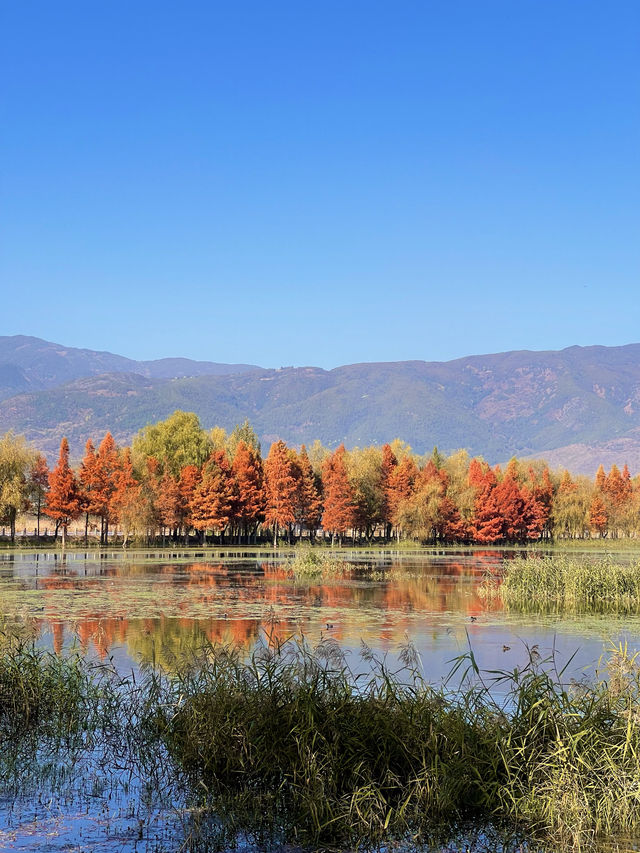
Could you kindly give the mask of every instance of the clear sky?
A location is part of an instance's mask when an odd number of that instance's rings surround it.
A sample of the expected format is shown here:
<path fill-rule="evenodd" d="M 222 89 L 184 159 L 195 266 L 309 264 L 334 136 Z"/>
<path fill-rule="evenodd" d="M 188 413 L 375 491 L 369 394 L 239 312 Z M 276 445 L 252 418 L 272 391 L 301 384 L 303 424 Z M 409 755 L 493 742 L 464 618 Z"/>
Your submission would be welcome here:
<path fill-rule="evenodd" d="M 26 334 L 144 359 L 171 355 L 273 366 L 412 359 L 443 360 L 474 353 L 640 341 L 640 3 L 596 0 L 387 0 L 216 2 L 145 0 L 1 0 L 0 42 L 1 174 L 0 218 L 1 334 Z"/>

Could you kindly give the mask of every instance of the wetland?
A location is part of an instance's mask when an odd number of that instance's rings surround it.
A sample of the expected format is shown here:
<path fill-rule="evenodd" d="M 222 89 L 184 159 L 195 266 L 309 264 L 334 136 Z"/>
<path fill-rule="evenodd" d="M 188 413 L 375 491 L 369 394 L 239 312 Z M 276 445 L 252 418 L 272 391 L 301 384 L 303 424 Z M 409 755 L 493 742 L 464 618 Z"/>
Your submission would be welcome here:
<path fill-rule="evenodd" d="M 4 642 L 3 698 L 14 697 L 4 711 L 0 804 L 0 842 L 9 849 L 146 850 L 325 847 L 333 849 L 387 845 L 435 851 L 573 849 L 634 850 L 638 809 L 636 653 L 640 645 L 640 614 L 627 598 L 623 607 L 525 607 L 494 593 L 507 569 L 528 555 L 514 550 L 291 550 L 218 548 L 209 550 L 9 551 L 0 554 L 0 597 Z M 632 566 L 637 555 L 630 548 L 615 556 L 615 565 Z M 559 742 L 579 757 L 575 769 L 560 753 Z M 583 553 L 579 561 L 601 565 L 603 555 Z M 564 785 L 562 803 L 549 795 Z"/>

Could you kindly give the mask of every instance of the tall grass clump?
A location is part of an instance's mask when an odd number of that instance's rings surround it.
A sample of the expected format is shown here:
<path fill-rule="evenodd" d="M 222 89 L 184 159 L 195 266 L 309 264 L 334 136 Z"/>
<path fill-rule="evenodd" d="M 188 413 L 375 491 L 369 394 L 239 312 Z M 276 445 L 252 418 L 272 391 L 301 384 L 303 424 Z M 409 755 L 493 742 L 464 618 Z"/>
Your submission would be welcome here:
<path fill-rule="evenodd" d="M 297 551 L 295 556 L 290 565 L 290 570 L 293 577 L 297 579 L 315 579 L 322 578 L 327 579 L 344 576 L 351 568 L 348 562 L 336 558 L 333 554 L 309 548 L 304 548 Z"/>
<path fill-rule="evenodd" d="M 107 712 L 111 692 L 108 679 L 101 678 L 101 667 L 89 665 L 79 652 L 63 657 L 36 645 L 35 640 L 23 631 L 2 627 L 0 631 L 0 732 L 6 738 L 14 741 L 21 736 L 34 731 L 39 735 L 49 737 L 67 737 L 71 734 L 97 728 L 97 714 Z"/>
<path fill-rule="evenodd" d="M 496 585 L 491 592 L 497 593 L 507 605 L 526 609 L 531 608 L 582 611 L 630 613 L 640 611 L 640 561 L 621 563 L 610 556 L 594 559 L 585 555 L 581 557 L 564 555 L 545 556 L 533 554 L 505 561 L 502 582 Z"/>
<path fill-rule="evenodd" d="M 587 849 L 594 839 L 640 832 L 640 671 L 636 660 L 621 650 L 612 657 L 608 676 L 592 684 L 562 685 L 561 674 L 541 664 L 534 651 L 526 668 L 494 675 L 490 685 L 483 682 L 471 653 L 457 662 L 468 667 L 468 674 L 457 687 L 436 689 L 424 682 L 407 650 L 404 669 L 394 674 L 367 652 L 364 657 L 373 666 L 368 676 L 354 674 L 338 648 L 326 641 L 313 652 L 303 642 L 261 647 L 247 661 L 232 649 L 211 647 L 196 664 L 182 669 L 175 680 L 155 681 L 156 700 L 149 722 L 200 796 L 200 804 L 237 832 L 258 828 L 280 841 L 339 846 L 377 845 L 388 839 L 424 841 L 443 827 L 453 828 L 470 819 L 525 829 L 531 837 L 575 850 Z"/>

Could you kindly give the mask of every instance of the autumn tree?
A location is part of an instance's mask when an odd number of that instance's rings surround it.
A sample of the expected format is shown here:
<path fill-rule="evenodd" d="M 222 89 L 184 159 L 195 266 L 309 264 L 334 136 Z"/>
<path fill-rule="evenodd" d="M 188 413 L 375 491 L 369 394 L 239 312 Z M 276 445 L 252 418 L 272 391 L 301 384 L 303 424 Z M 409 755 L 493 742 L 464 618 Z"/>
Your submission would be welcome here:
<path fill-rule="evenodd" d="M 596 492 L 593 497 L 589 509 L 589 525 L 591 529 L 597 532 L 600 537 L 606 538 L 609 516 L 606 505 L 599 493 Z"/>
<path fill-rule="evenodd" d="M 206 543 L 206 530 L 211 529 L 219 534 L 222 542 L 224 538 L 224 532 L 229 522 L 234 499 L 234 487 L 230 466 L 225 451 L 216 450 L 211 455 L 203 467 L 202 478 L 196 487 L 191 502 L 190 509 L 191 521 L 194 527 L 202 532 L 203 542 Z"/>
<path fill-rule="evenodd" d="M 353 526 L 355 518 L 355 497 L 353 489 L 348 477 L 345 460 L 346 452 L 342 443 L 339 448 L 325 461 L 323 468 L 323 480 L 324 510 L 322 518 L 322 525 L 325 531 L 331 532 L 333 545 L 337 535 L 341 540 L 347 530 Z"/>
<path fill-rule="evenodd" d="M 527 479 L 521 487 L 521 493 L 524 503 L 523 518 L 527 539 L 537 539 L 541 537 L 546 529 L 548 534 L 548 525 L 553 503 L 553 486 L 548 468 L 545 466 L 539 478 L 533 467 L 529 466 Z"/>
<path fill-rule="evenodd" d="M 417 473 L 417 467 L 412 456 L 406 453 L 392 470 L 386 484 L 385 498 L 391 524 L 396 528 L 396 535 L 399 542 L 402 529 L 400 507 L 410 498 Z M 396 454 L 392 447 L 392 451 L 397 458 Z"/>
<path fill-rule="evenodd" d="M 251 526 L 254 532 L 264 510 L 265 498 L 263 469 L 259 453 L 259 445 L 255 446 L 247 443 L 241 437 L 235 445 L 235 451 L 232 464 L 232 472 L 235 483 L 235 494 L 232 509 L 233 521 L 242 528 L 245 540 L 249 539 L 249 527 Z"/>
<path fill-rule="evenodd" d="M 198 486 L 202 479 L 202 471 L 197 465 L 185 465 L 180 472 L 178 483 L 180 498 L 179 512 L 180 526 L 184 535 L 185 545 L 188 544 L 189 533 L 193 526 L 193 520 L 191 514 L 191 506 Z"/>
<path fill-rule="evenodd" d="M 527 538 L 527 520 L 525 516 L 525 501 L 519 485 L 516 459 L 511 459 L 502 477 L 495 487 L 493 495 L 498 515 L 502 523 L 499 539 L 512 542 L 524 542 Z"/>
<path fill-rule="evenodd" d="M 99 492 L 101 488 L 101 482 L 96 455 L 95 447 L 90 437 L 85 444 L 85 454 L 81 462 L 79 474 L 79 482 L 82 506 L 85 513 L 85 543 L 88 538 L 89 514 L 99 514 Z"/>
<path fill-rule="evenodd" d="M 606 499 L 605 504 L 608 510 L 610 531 L 612 536 L 617 536 L 620 530 L 625 528 L 632 494 L 632 486 L 628 468 L 625 464 L 622 474 L 617 465 L 613 464 L 606 478 L 602 491 Z"/>
<path fill-rule="evenodd" d="M 264 466 L 266 503 L 265 508 L 265 523 L 273 526 L 274 538 L 274 547 L 277 547 L 279 530 L 284 527 L 289 533 L 290 527 L 295 521 L 294 508 L 296 485 L 291 458 L 286 445 L 281 439 L 272 444 Z"/>
<path fill-rule="evenodd" d="M 298 454 L 294 454 L 293 463 L 293 473 L 295 481 L 294 506 L 294 512 L 295 522 L 300 526 L 301 530 L 305 529 L 309 531 L 312 538 L 321 521 L 322 513 L 321 480 L 315 474 L 304 443 Z"/>
<path fill-rule="evenodd" d="M 473 540 L 482 543 L 492 543 L 500 540 L 503 534 L 503 521 L 498 500 L 495 493 L 499 469 L 494 470 L 484 461 L 475 458 L 470 461 L 468 478 L 470 484 L 475 489 L 474 512 L 470 527 Z"/>
<path fill-rule="evenodd" d="M 114 477 L 114 488 L 110 503 L 110 511 L 112 520 L 120 524 L 123 534 L 123 547 L 126 547 L 128 540 L 135 535 L 140 535 L 155 527 L 156 520 L 153 499 L 153 493 L 147 489 L 143 490 L 142 485 L 134 476 L 133 466 L 130 447 L 126 447 L 118 455 L 118 462 Z"/>
<path fill-rule="evenodd" d="M 155 505 L 158 519 L 164 538 L 167 530 L 176 534 L 183 521 L 183 496 L 180 486 L 180 482 L 167 470 L 160 476 L 157 461 L 151 457 L 147 464 L 147 477 L 155 495 Z"/>
<path fill-rule="evenodd" d="M 117 485 L 120 462 L 119 451 L 111 433 L 107 432 L 100 444 L 95 459 L 95 487 L 91 494 L 92 511 L 99 515 L 101 520 L 101 544 L 107 544 L 110 525 L 117 515 L 113 500 Z"/>
<path fill-rule="evenodd" d="M 392 526 L 392 510 L 389 499 L 391 494 L 390 487 L 390 481 L 394 468 L 398 465 L 398 461 L 390 445 L 387 443 L 382 446 L 382 457 L 380 475 L 380 488 L 382 496 L 381 509 L 381 519 L 384 526 L 384 538 L 389 539 L 391 534 Z"/>
<path fill-rule="evenodd" d="M 79 486 L 74 473 L 69 464 L 69 446 L 67 438 L 63 437 L 61 441 L 58 462 L 49 475 L 49 492 L 45 511 L 48 516 L 54 519 L 62 530 L 62 546 L 65 547 L 68 525 L 82 513 L 82 504 Z"/>

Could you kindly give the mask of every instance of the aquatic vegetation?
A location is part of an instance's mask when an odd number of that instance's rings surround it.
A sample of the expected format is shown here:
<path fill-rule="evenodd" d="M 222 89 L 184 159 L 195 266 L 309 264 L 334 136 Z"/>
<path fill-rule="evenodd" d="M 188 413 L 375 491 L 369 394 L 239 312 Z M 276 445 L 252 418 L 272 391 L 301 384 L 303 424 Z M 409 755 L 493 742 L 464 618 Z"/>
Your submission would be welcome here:
<path fill-rule="evenodd" d="M 640 561 L 623 562 L 608 555 L 597 557 L 587 555 L 577 556 L 565 554 L 544 555 L 530 554 L 525 557 L 518 557 L 504 562 L 502 575 L 488 579 L 481 590 L 486 597 L 499 597 L 509 607 L 526 610 L 565 610 L 576 611 L 634 613 L 640 612 Z"/>
<path fill-rule="evenodd" d="M 61 657 L 38 646 L 29 633 L 4 626 L 0 631 L 0 731 L 8 737 L 16 737 L 19 733 L 36 727 L 48 735 L 65 735 L 95 724 L 94 716 L 98 705 L 105 697 L 103 680 L 99 679 L 97 670 L 90 671 L 84 659 L 78 654 Z"/>
<path fill-rule="evenodd" d="M 328 579 L 332 577 L 341 577 L 347 574 L 353 567 L 350 563 L 343 559 L 338 559 L 332 552 L 317 549 L 301 548 L 296 551 L 294 558 L 288 567 L 295 578 L 321 578 Z"/>
<path fill-rule="evenodd" d="M 532 648 L 528 664 L 520 670 L 482 675 L 471 650 L 457 659 L 446 685 L 436 688 L 424 681 L 412 646 L 404 648 L 401 668 L 394 672 L 364 645 L 358 666 L 351 667 L 346 653 L 329 639 L 312 648 L 300 639 L 280 643 L 270 636 L 248 657 L 235 647 L 208 645 L 185 653 L 169 675 L 149 666 L 140 678 L 116 679 L 106 667 L 75 655 L 63 659 L 34 648 L 27 638 L 4 634 L 0 650 L 0 722 L 12 748 L 3 757 L 0 778 L 4 795 L 20 796 L 46 781 L 49 790 L 76 784 L 89 767 L 93 785 L 115 785 L 120 790 L 168 792 L 180 810 L 184 849 L 211 849 L 211 843 L 231 845 L 244 837 L 265 847 L 278 843 L 339 847 L 374 847 L 394 841 L 429 848 L 436 838 L 459 837 L 463 827 L 499 828 L 553 849 L 589 850 L 602 839 L 637 835 L 640 826 L 640 664 L 624 647 L 612 649 L 601 677 L 593 682 L 570 683 Z"/>
<path fill-rule="evenodd" d="M 299 642 L 263 646 L 247 661 L 231 648 L 208 648 L 175 678 L 154 686 L 160 701 L 153 706 L 152 726 L 201 796 L 201 806 L 237 828 L 261 828 L 279 838 L 315 845 L 376 845 L 387 839 L 426 839 L 437 827 L 457 825 L 465 820 L 508 822 L 527 829 L 530 837 L 562 844 L 564 849 L 585 849 L 597 838 L 640 829 L 640 667 L 622 649 L 611 659 L 615 679 L 563 686 L 560 675 L 542 666 L 534 650 L 524 670 L 494 674 L 492 684 L 484 684 L 471 652 L 458 660 L 455 669 L 468 668 L 460 685 L 436 690 L 423 681 L 408 648 L 403 671 L 392 673 L 365 648 L 365 656 L 372 666 L 370 676 L 355 675 L 338 647 L 326 641 L 313 651 Z M 507 697 L 498 702 L 491 692 L 497 681 Z"/>

